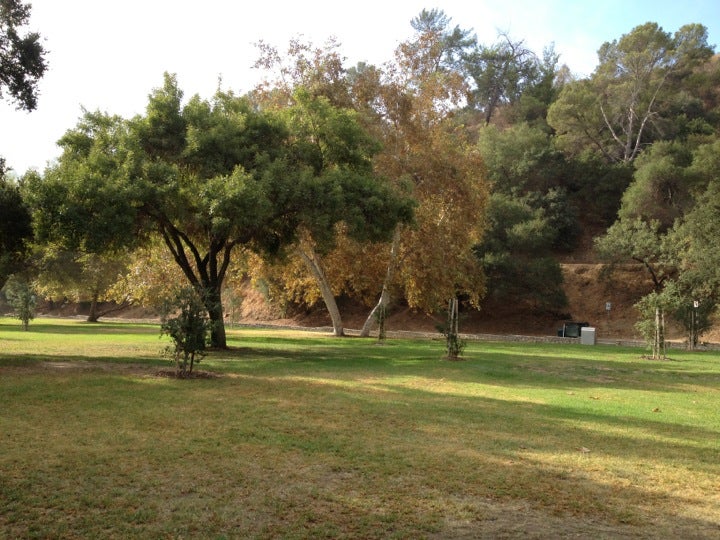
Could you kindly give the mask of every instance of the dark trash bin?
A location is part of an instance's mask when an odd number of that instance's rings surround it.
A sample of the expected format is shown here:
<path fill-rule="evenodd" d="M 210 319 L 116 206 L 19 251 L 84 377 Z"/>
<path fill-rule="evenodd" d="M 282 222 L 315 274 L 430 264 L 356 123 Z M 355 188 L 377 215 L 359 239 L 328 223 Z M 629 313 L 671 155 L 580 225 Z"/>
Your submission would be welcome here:
<path fill-rule="evenodd" d="M 558 336 L 561 337 L 580 338 L 581 334 L 581 328 L 585 327 L 589 327 L 589 322 L 568 322 L 564 323 L 562 328 L 558 330 Z"/>

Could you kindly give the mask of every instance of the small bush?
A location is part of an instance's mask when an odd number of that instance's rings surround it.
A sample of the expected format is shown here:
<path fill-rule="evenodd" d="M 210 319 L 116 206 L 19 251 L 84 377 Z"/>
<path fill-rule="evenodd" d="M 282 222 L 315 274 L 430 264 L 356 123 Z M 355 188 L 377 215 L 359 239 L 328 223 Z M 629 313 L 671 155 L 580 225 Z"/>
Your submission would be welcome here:
<path fill-rule="evenodd" d="M 3 290 L 6 298 L 8 302 L 13 309 L 15 315 L 22 323 L 23 330 L 28 331 L 30 321 L 34 319 L 36 311 L 37 299 L 32 286 L 27 280 L 14 275 L 9 278 Z"/>
<path fill-rule="evenodd" d="M 188 287 L 180 290 L 164 308 L 161 323 L 161 334 L 171 336 L 175 346 L 168 349 L 175 363 L 178 377 L 185 378 L 191 375 L 195 362 L 199 362 L 205 355 L 205 351 L 209 341 L 212 324 L 208 316 L 206 307 L 198 293 L 192 288 Z"/>

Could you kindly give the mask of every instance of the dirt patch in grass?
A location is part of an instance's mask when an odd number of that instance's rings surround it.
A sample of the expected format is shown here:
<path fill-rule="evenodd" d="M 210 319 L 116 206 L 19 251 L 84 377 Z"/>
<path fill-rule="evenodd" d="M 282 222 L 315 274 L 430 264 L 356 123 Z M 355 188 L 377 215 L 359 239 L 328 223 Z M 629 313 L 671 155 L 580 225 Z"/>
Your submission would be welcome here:
<path fill-rule="evenodd" d="M 4 371 L 21 372 L 26 374 L 54 372 L 71 373 L 94 373 L 101 372 L 129 376 L 152 377 L 175 379 L 186 379 L 191 380 L 216 379 L 222 377 L 222 374 L 204 370 L 196 370 L 182 377 L 175 368 L 166 368 L 158 369 L 152 366 L 137 364 L 131 364 L 95 361 L 76 360 L 78 361 L 60 361 L 34 362 L 30 364 L 20 365 L 0 366 L 0 373 Z"/>
<path fill-rule="evenodd" d="M 189 380 L 200 379 L 214 379 L 219 378 L 223 375 L 214 372 L 199 370 L 194 370 L 190 373 L 182 375 L 175 369 L 162 369 L 155 372 L 158 377 L 178 379 L 185 379 Z"/>

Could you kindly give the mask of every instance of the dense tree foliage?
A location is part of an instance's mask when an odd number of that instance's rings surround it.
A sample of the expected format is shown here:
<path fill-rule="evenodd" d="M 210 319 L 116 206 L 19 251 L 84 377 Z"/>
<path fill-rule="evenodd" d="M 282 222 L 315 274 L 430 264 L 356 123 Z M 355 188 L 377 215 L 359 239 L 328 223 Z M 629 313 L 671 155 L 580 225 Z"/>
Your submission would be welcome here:
<path fill-rule="evenodd" d="M 499 41 L 489 46 L 480 45 L 465 56 L 465 67 L 472 81 L 472 90 L 470 94 L 470 104 L 483 112 L 485 125 L 489 125 L 494 115 L 503 107 L 520 107 L 522 112 L 515 113 L 528 119 L 539 116 L 544 116 L 544 111 L 552 100 L 552 83 L 555 75 L 558 58 L 552 48 L 546 49 L 541 60 L 523 41 L 514 41 L 508 34 L 501 34 Z"/>
<path fill-rule="evenodd" d="M 42 44 L 40 35 L 36 32 L 23 32 L 29 21 L 31 10 L 31 5 L 17 0 L 0 0 L 0 99 L 6 92 L 19 108 L 30 111 L 35 109 L 37 105 L 39 79 L 43 76 L 47 68 L 45 57 L 46 52 Z"/>
<path fill-rule="evenodd" d="M 0 170 L 0 220 L 0 288 L 3 286 L 8 276 L 22 268 L 22 263 L 27 252 L 27 246 L 26 241 L 32 237 L 32 228 L 30 212 L 22 196 L 18 185 L 5 177 L 4 171 Z"/>
<path fill-rule="evenodd" d="M 536 312 L 559 312 L 567 302 L 562 287 L 562 275 L 557 260 L 550 255 L 557 232 L 545 215 L 542 209 L 534 208 L 525 199 L 495 192 L 491 197 L 488 209 L 488 226 L 483 239 L 474 249 L 481 263 L 487 278 L 488 297 L 500 305 L 512 305 Z"/>
<path fill-rule="evenodd" d="M 346 238 L 336 237 L 333 250 L 314 260 L 314 266 L 325 268 L 332 259 L 332 270 L 324 273 L 334 295 L 347 291 L 365 298 L 382 290 L 379 303 L 386 305 L 391 287 L 411 305 L 431 311 L 442 305 L 460 289 L 467 292 L 476 302 L 482 292 L 482 273 L 470 249 L 481 227 L 486 188 L 482 175 L 483 167 L 477 151 L 468 144 L 462 131 L 457 129 L 451 118 L 452 103 L 458 104 L 466 94 L 467 87 L 461 73 L 454 69 L 461 49 L 469 38 L 463 30 L 449 28 L 450 21 L 443 13 L 435 10 L 421 13 L 412 23 L 417 33 L 414 39 L 399 45 L 395 61 L 381 67 L 361 65 L 346 72 L 341 71 L 332 49 L 316 49 L 310 63 L 306 61 L 311 47 L 300 47 L 293 42 L 285 58 L 264 45 L 262 66 L 279 68 L 281 75 L 274 84 L 262 87 L 261 91 L 276 103 L 287 103 L 293 86 L 301 81 L 312 81 L 312 90 L 339 104 L 351 103 L 360 114 L 359 120 L 383 145 L 373 160 L 373 169 L 399 191 L 408 190 L 417 202 L 414 227 L 398 227 L 391 245 L 350 241 Z M 300 283 L 296 266 L 290 266 L 285 273 L 285 284 L 295 290 Z M 373 263 L 380 257 L 388 262 L 383 270 Z M 371 312 L 367 321 L 376 320 Z"/>
<path fill-rule="evenodd" d="M 112 291 L 116 283 L 126 274 L 129 256 L 126 251 L 102 254 L 75 252 L 58 248 L 50 244 L 38 248 L 36 255 L 37 275 L 35 279 L 35 290 L 45 298 L 55 302 L 72 302 L 89 304 L 87 322 L 96 322 L 102 317 L 127 307 L 132 303 L 131 296 L 120 297 Z M 108 303 L 104 307 L 100 303 Z"/>
<path fill-rule="evenodd" d="M 560 140 L 567 149 L 576 152 L 587 149 L 598 153 L 609 162 L 632 162 L 651 142 L 677 136 L 686 136 L 695 131 L 705 129 L 705 125 L 692 116 L 697 109 L 693 106 L 697 100 L 683 83 L 684 78 L 700 63 L 708 60 L 713 50 L 707 45 L 707 29 L 699 24 L 686 25 L 672 35 L 652 22 L 637 27 L 617 40 L 604 43 L 599 50 L 599 64 L 592 77 L 566 85 L 557 100 L 550 109 L 548 119 L 551 125 L 558 133 Z M 676 130 L 678 116 L 695 122 L 684 122 L 686 130 L 680 132 Z"/>
<path fill-rule="evenodd" d="M 719 262 L 718 253 L 718 180 L 720 171 L 719 140 L 711 142 L 657 142 L 637 160 L 634 180 L 625 193 L 619 213 L 619 219 L 595 242 L 601 254 L 616 262 L 632 260 L 643 264 L 649 272 L 654 284 L 654 295 L 641 305 L 653 324 L 661 324 L 667 308 L 691 332 L 690 343 L 698 340 L 695 330 L 708 328 L 710 314 L 720 299 L 720 282 L 716 270 Z M 646 309 L 649 304 L 659 310 L 656 316 Z M 696 300 L 702 304 L 701 310 L 693 306 Z M 662 331 L 656 329 L 653 336 L 662 335 Z"/>

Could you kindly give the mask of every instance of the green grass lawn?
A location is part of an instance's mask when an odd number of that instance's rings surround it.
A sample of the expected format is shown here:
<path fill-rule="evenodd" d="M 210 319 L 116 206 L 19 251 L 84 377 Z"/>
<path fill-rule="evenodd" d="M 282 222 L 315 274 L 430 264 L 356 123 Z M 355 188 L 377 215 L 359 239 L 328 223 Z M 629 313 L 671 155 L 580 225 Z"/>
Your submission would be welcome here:
<path fill-rule="evenodd" d="M 0 538 L 713 538 L 720 534 L 720 353 L 671 351 L 671 360 L 658 362 L 642 359 L 643 350 L 616 347 L 469 342 L 462 361 L 445 361 L 442 341 L 338 339 L 315 333 L 250 329 L 228 331 L 230 350 L 212 353 L 195 368 L 217 375 L 185 381 L 163 376 L 171 364 L 160 355 L 167 341 L 159 337 L 159 326 L 39 319 L 24 333 L 16 320 L 0 319 Z"/>

